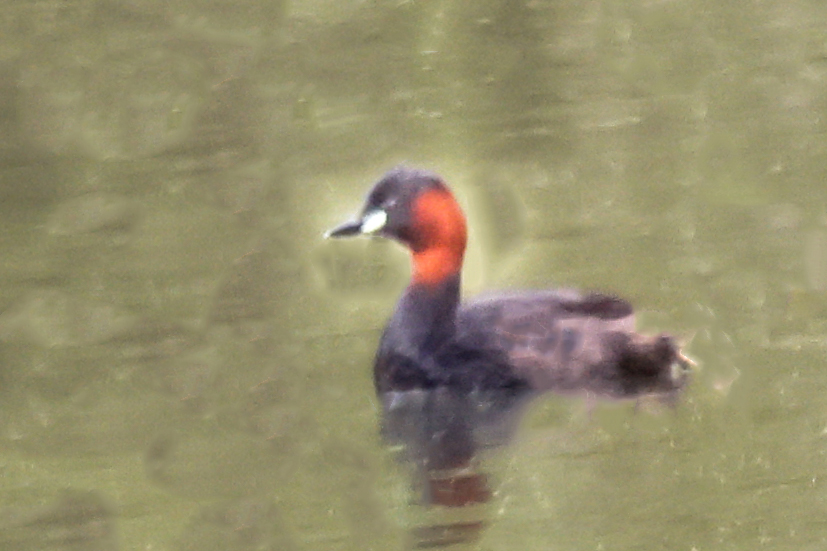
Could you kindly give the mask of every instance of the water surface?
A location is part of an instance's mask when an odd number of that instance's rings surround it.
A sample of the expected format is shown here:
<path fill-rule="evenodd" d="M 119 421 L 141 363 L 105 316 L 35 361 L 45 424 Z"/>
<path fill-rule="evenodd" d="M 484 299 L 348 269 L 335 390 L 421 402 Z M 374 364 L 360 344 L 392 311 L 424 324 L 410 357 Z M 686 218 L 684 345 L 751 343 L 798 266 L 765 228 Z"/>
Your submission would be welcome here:
<path fill-rule="evenodd" d="M 465 283 L 467 294 L 495 288 L 570 286 L 614 292 L 637 304 L 642 328 L 695 336 L 689 352 L 704 365 L 674 412 L 607 403 L 590 413 L 579 400 L 552 397 L 533 406 L 511 445 L 489 457 L 494 492 L 480 549 L 821 549 L 827 536 L 823 474 L 826 417 L 827 239 L 825 168 L 827 7 L 812 1 L 534 2 L 92 2 L 11 2 L 0 8 L 0 432 L 0 548 L 115 550 L 401 549 L 422 512 L 411 504 L 410 475 L 382 447 L 370 373 L 374 345 L 409 272 L 404 254 L 388 243 L 324 243 L 321 232 L 356 212 L 366 188 L 386 169 L 404 161 L 442 173 L 469 212 L 471 238 Z"/>

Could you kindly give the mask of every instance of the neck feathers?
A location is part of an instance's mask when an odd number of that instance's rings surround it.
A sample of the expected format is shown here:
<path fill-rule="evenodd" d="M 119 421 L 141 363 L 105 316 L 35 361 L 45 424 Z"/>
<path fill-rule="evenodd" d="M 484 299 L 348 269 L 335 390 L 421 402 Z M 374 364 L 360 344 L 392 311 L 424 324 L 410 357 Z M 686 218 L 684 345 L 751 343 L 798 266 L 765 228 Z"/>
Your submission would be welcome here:
<path fill-rule="evenodd" d="M 461 269 L 467 240 L 466 220 L 458 204 L 447 188 L 441 187 L 423 193 L 415 202 L 412 213 L 415 231 L 415 237 L 412 244 L 413 260 L 413 283 L 431 286 L 441 283 L 454 276 L 458 276 Z"/>

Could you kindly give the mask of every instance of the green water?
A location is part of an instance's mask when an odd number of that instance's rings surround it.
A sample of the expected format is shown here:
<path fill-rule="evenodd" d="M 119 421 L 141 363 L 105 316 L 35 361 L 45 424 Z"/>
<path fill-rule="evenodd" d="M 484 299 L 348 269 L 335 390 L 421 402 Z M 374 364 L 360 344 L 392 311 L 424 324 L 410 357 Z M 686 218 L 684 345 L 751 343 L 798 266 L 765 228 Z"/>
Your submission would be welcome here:
<path fill-rule="evenodd" d="M 370 369 L 375 342 L 409 273 L 404 253 L 388 243 L 322 241 L 322 232 L 357 211 L 367 187 L 386 169 L 402 161 L 441 172 L 468 211 L 471 235 L 465 281 L 466 292 L 512 287 L 574 286 L 618 293 L 638 305 L 642 328 L 695 336 L 689 351 L 703 366 L 674 412 L 608 403 L 589 413 L 580 401 L 552 397 L 533 406 L 512 445 L 492 458 L 493 499 L 480 550 L 821 549 L 827 540 L 825 474 L 827 299 L 827 5 L 815 1 L 299 2 L 262 1 L 78 2 L 5 2 L 0 9 L 0 546 L 9 550 L 401 550 L 416 510 L 410 503 L 408 474 L 382 450 Z"/>

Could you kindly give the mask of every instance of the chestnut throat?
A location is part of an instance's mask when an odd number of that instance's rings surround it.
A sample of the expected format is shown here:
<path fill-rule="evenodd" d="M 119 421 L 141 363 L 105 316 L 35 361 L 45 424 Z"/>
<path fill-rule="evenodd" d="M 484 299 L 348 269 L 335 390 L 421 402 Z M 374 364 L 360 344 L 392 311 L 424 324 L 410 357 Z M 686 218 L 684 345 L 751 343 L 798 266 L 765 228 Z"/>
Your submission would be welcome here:
<path fill-rule="evenodd" d="M 411 214 L 412 228 L 411 238 L 407 244 L 411 249 L 413 266 L 412 285 L 437 286 L 448 280 L 459 276 L 462 266 L 467 239 L 467 230 L 465 216 L 450 192 L 444 188 L 438 188 L 424 193 L 414 202 Z"/>

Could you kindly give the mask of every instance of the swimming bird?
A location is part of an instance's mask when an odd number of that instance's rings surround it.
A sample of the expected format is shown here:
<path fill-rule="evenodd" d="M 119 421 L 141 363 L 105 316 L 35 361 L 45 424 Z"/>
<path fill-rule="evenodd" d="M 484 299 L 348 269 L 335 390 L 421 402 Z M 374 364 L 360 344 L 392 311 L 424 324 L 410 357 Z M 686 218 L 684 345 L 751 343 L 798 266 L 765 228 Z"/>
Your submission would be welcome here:
<path fill-rule="evenodd" d="M 626 301 L 607 294 L 583 293 L 573 290 L 529 290 L 487 294 L 462 303 L 460 296 L 460 278 L 467 241 L 466 217 L 445 182 L 433 172 L 400 166 L 389 171 L 372 187 L 358 217 L 327 232 L 326 237 L 339 238 L 361 235 L 379 236 L 399 242 L 410 251 L 413 266 L 411 281 L 399 300 L 379 342 L 374 365 L 374 384 L 378 395 L 421 389 L 447 388 L 460 393 L 495 391 L 516 395 L 550 392 L 585 395 L 591 398 L 638 398 L 646 395 L 671 396 L 686 384 L 692 361 L 682 353 L 676 339 L 665 333 L 646 335 L 636 331 L 633 307 Z"/>
<path fill-rule="evenodd" d="M 526 404 L 537 395 L 548 392 L 585 395 L 592 404 L 597 398 L 636 399 L 650 394 L 671 400 L 685 384 L 693 362 L 682 353 L 676 340 L 668 334 L 646 335 L 636 331 L 633 309 L 628 302 L 610 295 L 569 290 L 533 290 L 492 293 L 461 302 L 460 279 L 467 238 L 466 218 L 452 193 L 438 174 L 401 166 L 386 173 L 371 189 L 358 217 L 327 232 L 327 237 L 378 236 L 398 241 L 410 251 L 413 266 L 411 281 L 402 295 L 380 339 L 374 362 L 374 385 L 382 404 L 382 435 L 387 443 L 398 445 L 402 457 L 415 466 L 413 486 L 420 504 L 437 513 L 433 520 L 410 528 L 413 548 L 432 548 L 477 541 L 489 521 L 482 506 L 492 499 L 489 477 L 478 461 L 479 451 L 503 445 L 512 436 Z"/>

